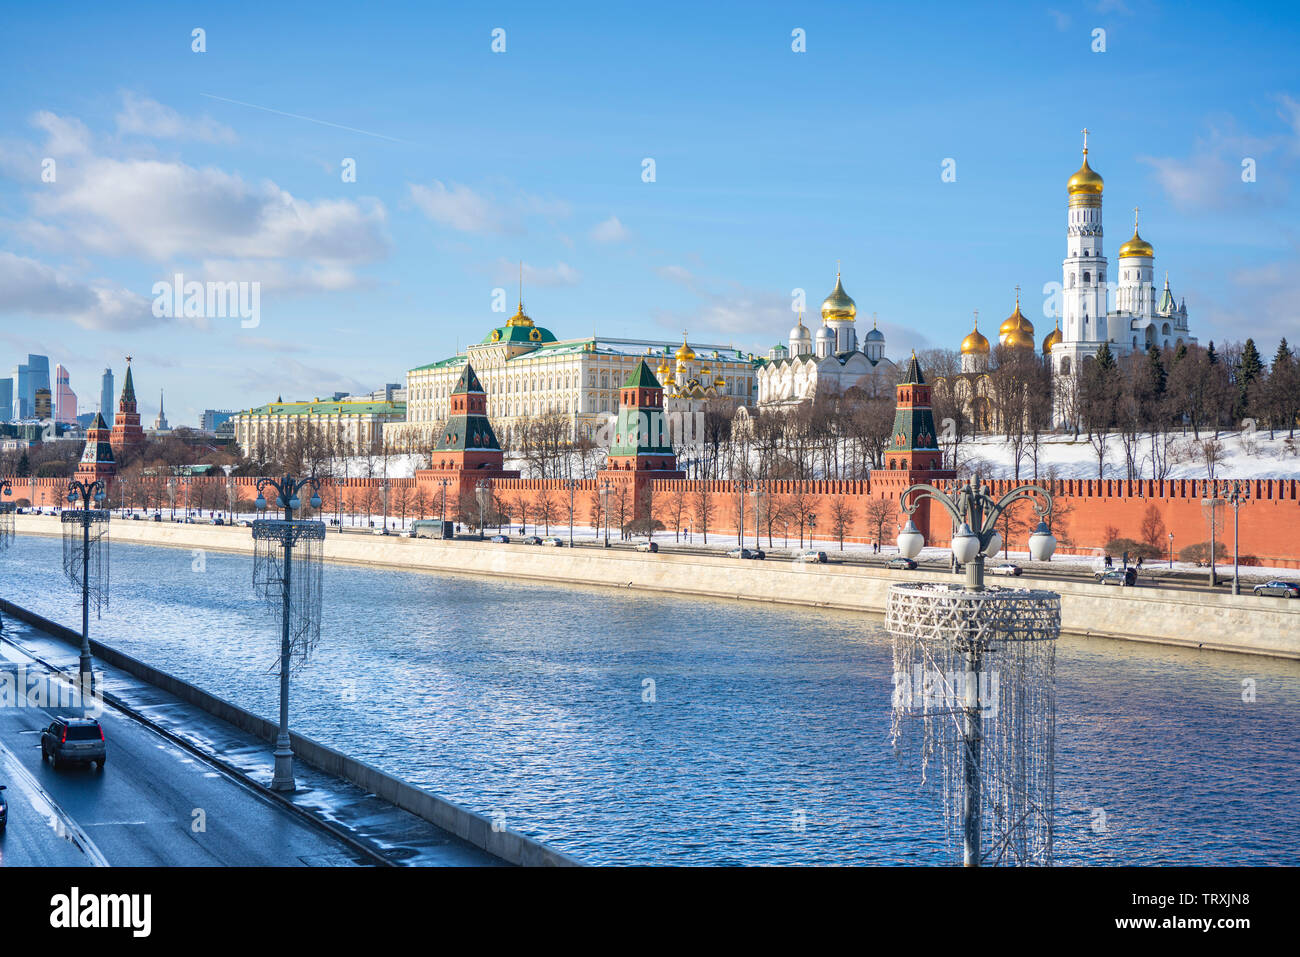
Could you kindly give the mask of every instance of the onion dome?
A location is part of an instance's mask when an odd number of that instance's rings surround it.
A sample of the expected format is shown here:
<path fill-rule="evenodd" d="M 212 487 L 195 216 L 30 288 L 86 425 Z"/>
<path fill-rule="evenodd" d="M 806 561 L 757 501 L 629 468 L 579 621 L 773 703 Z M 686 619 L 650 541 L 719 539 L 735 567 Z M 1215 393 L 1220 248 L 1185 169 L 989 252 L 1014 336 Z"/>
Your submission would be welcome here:
<path fill-rule="evenodd" d="M 836 284 L 832 292 L 823 302 L 821 309 L 823 321 L 854 321 L 856 314 L 856 305 L 853 299 L 844 291 L 838 270 Z"/>
<path fill-rule="evenodd" d="M 661 358 L 660 362 L 656 369 L 657 375 L 661 381 L 667 376 L 671 374 L 671 370 L 666 356 Z"/>
<path fill-rule="evenodd" d="M 1015 311 L 999 326 L 999 341 L 1005 346 L 1034 348 L 1034 328 L 1032 324 L 1021 312 L 1019 302 L 1019 295 L 1017 290 Z"/>
<path fill-rule="evenodd" d="M 1141 238 L 1138 231 L 1137 212 L 1135 208 L 1135 223 L 1133 237 L 1121 246 L 1119 250 L 1119 258 L 1142 257 L 1152 258 L 1154 255 L 1153 246 Z"/>
<path fill-rule="evenodd" d="M 726 380 L 723 376 L 719 375 L 714 380 L 714 385 L 716 389 L 721 390 L 726 387 Z"/>
<path fill-rule="evenodd" d="M 1042 345 L 1042 354 L 1045 356 L 1050 355 L 1053 347 L 1061 342 L 1062 338 L 1059 326 L 1059 318 L 1054 329 L 1045 338 Z"/>
<path fill-rule="evenodd" d="M 960 351 L 962 355 L 975 354 L 987 355 L 990 351 L 989 341 L 978 330 L 977 321 L 975 327 L 962 341 Z"/>
<path fill-rule="evenodd" d="M 1083 150 L 1084 157 L 1081 167 L 1070 178 L 1067 183 L 1067 191 L 1071 196 L 1081 194 L 1102 194 L 1104 186 L 1104 181 L 1101 175 L 1090 168 L 1087 159 L 1087 149 L 1086 144 Z"/>
<path fill-rule="evenodd" d="M 876 317 L 873 312 L 873 328 L 865 335 L 865 341 L 872 342 L 883 342 L 885 338 L 883 333 L 878 330 Z"/>
<path fill-rule="evenodd" d="M 685 333 L 682 344 L 675 353 L 675 357 L 679 365 L 691 361 L 696 358 L 696 354 L 687 343 Z"/>
<path fill-rule="evenodd" d="M 802 314 L 800 311 L 798 321 L 796 327 L 791 328 L 788 338 L 792 340 L 811 340 L 811 333 L 807 327 L 802 323 Z"/>
<path fill-rule="evenodd" d="M 834 342 L 835 338 L 835 332 L 826 326 L 822 326 L 818 330 L 815 337 L 818 342 L 829 340 L 829 341 Z"/>

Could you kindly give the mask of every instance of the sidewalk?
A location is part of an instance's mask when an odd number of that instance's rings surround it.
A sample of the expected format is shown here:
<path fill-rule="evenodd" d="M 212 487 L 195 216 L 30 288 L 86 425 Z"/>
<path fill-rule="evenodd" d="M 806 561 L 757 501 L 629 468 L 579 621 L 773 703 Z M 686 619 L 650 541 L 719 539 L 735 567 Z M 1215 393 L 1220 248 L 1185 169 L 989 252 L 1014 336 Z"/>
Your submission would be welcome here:
<path fill-rule="evenodd" d="M 417 816 L 400 809 L 354 785 L 297 760 L 294 765 L 298 790 L 285 796 L 268 791 L 273 769 L 272 748 L 268 743 L 225 722 L 159 688 L 96 660 L 95 669 L 107 705 L 145 722 L 172 739 L 259 788 L 268 799 L 285 803 L 371 856 L 377 864 L 400 866 L 504 866 L 505 862 Z M 78 653 L 66 643 L 10 615 L 3 616 L 3 640 L 36 660 L 59 671 L 75 673 L 78 667 Z"/>

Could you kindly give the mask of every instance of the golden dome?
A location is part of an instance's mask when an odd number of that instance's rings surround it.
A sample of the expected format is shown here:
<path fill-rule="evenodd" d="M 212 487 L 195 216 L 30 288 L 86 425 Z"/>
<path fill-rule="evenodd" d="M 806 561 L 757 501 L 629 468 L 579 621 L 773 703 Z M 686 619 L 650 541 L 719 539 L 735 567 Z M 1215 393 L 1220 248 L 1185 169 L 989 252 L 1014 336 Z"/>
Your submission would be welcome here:
<path fill-rule="evenodd" d="M 856 314 L 856 305 L 853 299 L 844 291 L 839 273 L 837 271 L 837 278 L 835 287 L 832 292 L 823 302 L 821 309 L 823 321 L 838 320 L 854 321 Z"/>
<path fill-rule="evenodd" d="M 1101 175 L 1092 170 L 1087 161 L 1087 150 L 1085 147 L 1083 161 L 1079 170 L 1069 178 L 1067 185 L 1067 190 L 1070 195 L 1083 194 L 1102 194 L 1104 186 L 1104 181 Z"/>
<path fill-rule="evenodd" d="M 1034 328 L 1032 324 L 1021 312 L 1017 292 L 1015 311 L 999 326 L 999 341 L 1005 346 L 1019 347 L 1027 345 L 1031 349 L 1034 345 Z"/>
<path fill-rule="evenodd" d="M 1151 245 L 1140 237 L 1138 230 L 1137 211 L 1135 207 L 1135 224 L 1133 237 L 1119 248 L 1119 258 L 1134 257 L 1154 257 L 1154 251 Z"/>
<path fill-rule="evenodd" d="M 1050 354 L 1053 347 L 1061 342 L 1062 338 L 1059 326 L 1059 318 L 1054 329 L 1045 338 L 1042 345 L 1042 352 L 1045 356 Z"/>
<path fill-rule="evenodd" d="M 1015 330 L 1003 336 L 1000 340 L 1005 347 L 1010 348 L 1022 348 L 1033 349 L 1034 345 L 1034 339 L 1032 333 L 1027 333 L 1022 330 Z"/>
<path fill-rule="evenodd" d="M 716 389 L 721 390 L 726 387 L 726 379 L 720 375 L 714 379 L 714 385 Z"/>
<path fill-rule="evenodd" d="M 686 342 L 686 338 L 684 333 L 683 342 L 676 352 L 675 357 L 679 365 L 687 362 L 692 361 L 696 358 L 696 354 Z"/>
<path fill-rule="evenodd" d="M 671 374 L 671 370 L 666 356 L 662 357 L 656 371 L 658 376 L 662 380 L 665 375 L 666 376 Z"/>
<path fill-rule="evenodd" d="M 978 330 L 977 325 L 962 341 L 960 349 L 961 354 L 965 355 L 970 354 L 988 354 L 990 350 L 990 345 L 988 340 Z"/>

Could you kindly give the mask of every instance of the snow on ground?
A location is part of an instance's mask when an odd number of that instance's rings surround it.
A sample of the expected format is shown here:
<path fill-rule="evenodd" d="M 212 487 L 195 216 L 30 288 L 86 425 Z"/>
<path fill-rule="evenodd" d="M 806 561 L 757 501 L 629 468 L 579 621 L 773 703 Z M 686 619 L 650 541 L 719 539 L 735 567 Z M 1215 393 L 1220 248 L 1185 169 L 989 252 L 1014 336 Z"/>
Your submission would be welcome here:
<path fill-rule="evenodd" d="M 1249 432 L 1220 433 L 1218 439 L 1222 457 L 1215 467 L 1215 477 L 1223 479 L 1300 479 L 1300 433 L 1291 441 L 1285 432 L 1278 431 L 1271 440 L 1266 429 Z M 1085 433 L 1076 440 L 1070 435 L 1052 435 L 1042 439 L 1039 455 L 1038 476 L 1046 479 L 1054 470 L 1057 479 L 1098 479 L 1098 455 Z M 962 441 L 958 448 L 958 466 L 965 472 L 978 473 L 987 478 L 1014 478 L 1012 447 L 1002 437 L 982 436 Z M 1172 479 L 1207 478 L 1206 464 L 1201 449 L 1201 442 L 1213 439 L 1214 433 L 1202 430 L 1200 443 L 1189 432 L 1172 436 L 1168 453 L 1169 470 L 1165 478 Z M 1128 478 L 1123 445 L 1118 435 L 1109 435 L 1107 441 L 1103 478 L 1124 479 Z M 1139 476 L 1154 478 L 1149 437 L 1141 437 L 1138 442 Z M 1033 465 L 1027 449 L 1021 462 L 1020 479 L 1033 477 Z"/>

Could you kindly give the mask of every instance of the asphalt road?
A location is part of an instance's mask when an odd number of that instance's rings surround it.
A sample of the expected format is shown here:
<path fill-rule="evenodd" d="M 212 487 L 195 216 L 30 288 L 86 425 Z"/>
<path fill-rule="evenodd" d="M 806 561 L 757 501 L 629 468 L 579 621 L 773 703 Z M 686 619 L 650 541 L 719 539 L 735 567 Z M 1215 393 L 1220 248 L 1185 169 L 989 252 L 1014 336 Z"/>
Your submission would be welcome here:
<path fill-rule="evenodd" d="M 9 825 L 0 838 L 0 866 L 241 866 L 346 865 L 357 863 L 357 855 L 326 831 L 319 829 L 135 720 L 108 707 L 100 717 L 107 744 L 107 760 L 104 769 L 85 767 L 52 768 L 41 756 L 40 732 L 60 710 L 4 702 L 0 709 L 0 779 L 9 807 Z M 9 645 L 0 645 L 0 670 L 16 677 L 19 661 L 26 665 L 30 680 L 43 682 L 47 695 L 62 682 L 52 682 L 43 669 Z"/>

